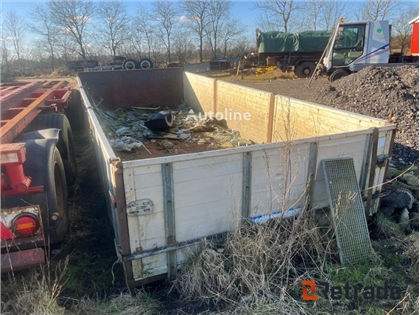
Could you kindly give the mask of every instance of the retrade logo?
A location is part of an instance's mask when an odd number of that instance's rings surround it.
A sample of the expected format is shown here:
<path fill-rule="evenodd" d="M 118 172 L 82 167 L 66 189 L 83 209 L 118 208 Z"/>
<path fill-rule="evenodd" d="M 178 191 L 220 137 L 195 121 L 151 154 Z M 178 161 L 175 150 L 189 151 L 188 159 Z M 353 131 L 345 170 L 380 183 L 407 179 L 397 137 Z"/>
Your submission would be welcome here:
<path fill-rule="evenodd" d="M 315 296 L 316 290 L 316 282 L 313 280 L 306 280 L 302 281 L 302 299 L 305 301 L 315 301 L 319 300 L 319 298 L 316 294 Z"/>
<path fill-rule="evenodd" d="M 386 281 L 382 287 L 378 286 L 364 286 L 361 284 L 351 285 L 347 282 L 342 286 L 332 286 L 326 282 L 317 282 L 313 280 L 304 280 L 301 282 L 302 288 L 302 299 L 305 301 L 317 301 L 321 298 L 317 294 L 317 287 L 325 299 L 341 300 L 343 296 L 347 299 L 354 302 L 359 299 L 370 300 L 384 300 L 388 299 L 397 300 L 401 299 L 403 291 L 401 288 L 397 287 L 389 286 Z"/>

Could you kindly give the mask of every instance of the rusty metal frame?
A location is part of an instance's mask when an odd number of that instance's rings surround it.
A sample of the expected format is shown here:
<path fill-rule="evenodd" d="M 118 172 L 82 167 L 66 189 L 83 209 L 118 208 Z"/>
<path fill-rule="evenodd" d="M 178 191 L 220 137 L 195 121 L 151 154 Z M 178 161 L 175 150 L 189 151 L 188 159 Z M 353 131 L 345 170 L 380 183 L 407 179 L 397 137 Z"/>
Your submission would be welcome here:
<path fill-rule="evenodd" d="M 8 272 L 15 271 L 28 268 L 43 265 L 46 263 L 45 251 L 41 248 L 32 249 L 1 254 L 1 272 L 3 273 Z"/>
<path fill-rule="evenodd" d="M 131 254 L 130 247 L 128 224 L 126 209 L 126 204 L 124 186 L 123 172 L 121 160 L 119 158 L 111 162 L 112 171 L 112 175 L 114 178 L 115 187 L 114 185 L 115 202 L 116 222 L 118 231 L 119 247 L 120 253 L 123 257 Z M 122 262 L 125 273 L 126 284 L 129 288 L 134 279 L 131 261 L 123 261 Z"/>
<path fill-rule="evenodd" d="M 40 91 L 44 93 L 38 97 L 26 107 L 12 107 L 8 108 L 8 111 L 15 109 L 20 109 L 22 110 L 12 118 L 7 120 L 2 120 L 2 122 L 6 124 L 0 127 L 0 143 L 9 143 L 13 141 L 29 124 L 41 111 L 41 107 L 51 95 L 55 89 L 59 89 L 65 85 L 66 81 L 62 80 L 55 84 L 50 88 L 45 91 Z M 70 95 L 66 93 L 66 97 L 69 97 Z"/>

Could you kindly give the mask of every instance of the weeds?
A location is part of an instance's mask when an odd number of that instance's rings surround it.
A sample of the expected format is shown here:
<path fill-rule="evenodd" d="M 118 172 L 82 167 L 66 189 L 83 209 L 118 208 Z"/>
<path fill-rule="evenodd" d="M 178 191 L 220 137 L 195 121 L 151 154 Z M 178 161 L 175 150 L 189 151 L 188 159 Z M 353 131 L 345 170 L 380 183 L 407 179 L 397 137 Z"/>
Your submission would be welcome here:
<path fill-rule="evenodd" d="M 28 314 L 57 315 L 64 314 L 65 309 L 57 304 L 57 299 L 62 292 L 64 286 L 68 279 L 67 274 L 68 262 L 68 258 L 60 262 L 54 268 L 48 264 L 29 276 L 25 272 L 19 276 L 11 275 L 7 282 L 2 281 L 2 314 L 19 314 L 23 315 Z"/>
<path fill-rule="evenodd" d="M 87 297 L 80 299 L 77 304 L 72 307 L 73 314 L 78 315 L 135 315 L 139 314 L 146 315 L 150 315 L 159 314 L 158 310 L 160 306 L 158 302 L 143 291 L 137 291 L 133 297 L 131 294 L 121 292 L 120 294 L 112 296 L 107 299 L 94 299 Z"/>
<path fill-rule="evenodd" d="M 291 220 L 283 219 L 277 219 L 267 224 L 259 225 L 246 224 L 241 228 L 230 233 L 223 249 L 217 250 L 207 243 L 203 250 L 190 261 L 187 268 L 180 275 L 175 283 L 175 287 L 180 294 L 181 299 L 185 302 L 194 302 L 200 305 L 204 304 L 221 309 L 227 306 L 234 306 L 243 309 L 244 305 L 248 305 L 251 309 L 262 303 L 275 307 L 278 300 L 282 301 L 290 299 L 294 295 L 295 299 L 300 293 L 300 280 L 312 278 L 313 275 L 320 276 L 319 259 L 330 259 L 337 254 L 335 247 L 326 236 L 320 235 L 315 227 L 315 223 L 307 212 L 303 212 L 296 218 Z M 292 309 L 291 313 L 304 312 L 305 308 L 295 301 L 296 307 Z"/>
<path fill-rule="evenodd" d="M 223 248 L 218 248 L 208 244 L 203 244 L 203 250 L 191 258 L 176 280 L 173 288 L 179 293 L 182 303 L 194 303 L 197 308 L 204 305 L 218 314 L 327 314 L 333 313 L 360 314 L 415 314 L 418 310 L 418 233 L 400 238 L 395 245 L 399 247 L 400 254 L 396 253 L 393 247 L 381 247 L 373 240 L 375 251 L 370 259 L 354 266 L 344 266 L 339 263 L 338 251 L 331 229 L 318 229 L 312 211 L 306 211 L 294 219 L 276 219 L 262 225 L 253 225 L 247 224 L 229 234 Z M 319 291 L 320 300 L 316 302 L 307 302 L 302 300 L 301 280 L 311 280 L 327 282 L 330 286 L 359 285 L 366 287 L 382 287 L 386 284 L 402 289 L 401 300 L 367 300 L 361 292 L 356 300 L 343 298 L 338 301 L 323 297 Z M 388 262 L 391 255 L 402 257 L 399 261 Z"/>

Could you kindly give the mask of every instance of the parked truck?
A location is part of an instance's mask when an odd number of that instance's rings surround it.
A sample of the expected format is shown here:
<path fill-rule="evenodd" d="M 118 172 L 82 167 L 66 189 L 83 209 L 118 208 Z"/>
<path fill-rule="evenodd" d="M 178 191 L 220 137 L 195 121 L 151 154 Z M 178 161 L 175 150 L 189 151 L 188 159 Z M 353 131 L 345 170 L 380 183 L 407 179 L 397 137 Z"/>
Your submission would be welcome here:
<path fill-rule="evenodd" d="M 390 40 L 391 38 L 391 28 L 388 21 L 360 21 L 356 22 L 339 23 L 335 28 L 326 48 L 325 53 L 321 59 L 316 70 L 328 75 L 330 83 L 342 77 L 361 70 L 366 67 L 372 65 L 379 66 L 394 67 L 404 65 L 418 65 L 418 55 L 391 54 Z M 418 34 L 413 36 L 412 45 L 417 45 L 418 52 L 418 43 L 415 39 Z M 413 31 L 415 32 L 416 28 L 415 21 Z M 415 51 L 416 47 L 411 47 Z"/>
<path fill-rule="evenodd" d="M 109 64 L 100 66 L 98 61 L 94 60 L 80 61 L 68 61 L 67 66 L 69 70 L 93 71 L 106 70 L 127 70 L 144 69 L 148 69 L 153 68 L 153 63 L 151 59 L 147 58 L 141 58 L 138 62 L 134 59 L 121 56 L 114 56 L 113 61 Z"/>
<path fill-rule="evenodd" d="M 367 215 L 377 211 L 396 126 L 386 121 L 262 91 L 183 71 L 182 67 L 114 72 L 79 72 L 77 82 L 94 145 L 103 190 L 107 203 L 108 213 L 114 227 L 116 253 L 124 267 L 127 286 L 133 287 L 167 277 L 171 278 L 204 240 L 222 237 L 246 221 L 257 224 L 279 216 L 292 217 L 304 211 L 315 211 L 329 207 L 330 200 L 322 164 L 327 160 L 341 163 L 344 159 L 353 161 L 354 168 L 339 167 L 338 178 L 343 178 L 343 172 L 353 172 L 362 193 Z M 239 131 L 242 137 L 253 140 L 254 145 L 183 154 L 160 156 L 146 154 L 144 159 L 123 158 L 111 148 L 108 131 L 101 125 L 97 107 L 122 114 L 121 109 L 166 107 L 170 110 L 183 101 L 196 113 L 214 113 L 247 112 L 250 119 L 225 120 L 229 129 Z M 364 220 L 351 220 L 350 225 L 358 224 Z M 355 244 L 353 236 L 350 243 Z"/>
<path fill-rule="evenodd" d="M 256 31 L 256 42 L 257 52 L 249 56 L 247 61 L 253 64 L 266 66 L 279 65 L 283 71 L 292 68 L 298 77 L 303 78 L 311 77 L 316 67 L 316 63 L 321 57 L 331 35 L 331 31 L 310 31 L 294 33 L 276 32 L 261 32 L 258 28 Z"/>
<path fill-rule="evenodd" d="M 97 60 L 74 60 L 70 61 L 67 61 L 66 65 L 69 70 L 81 71 L 85 70 L 84 69 L 97 67 L 99 64 Z"/>
<path fill-rule="evenodd" d="M 69 220 L 67 205 L 68 187 L 74 183 L 76 176 L 76 161 L 73 148 L 72 131 L 67 115 L 80 116 L 71 109 L 75 101 L 72 97 L 72 86 L 70 81 L 34 82 L 21 82 L 1 83 L 0 88 L 1 116 L 0 137 L 1 179 L 1 271 L 5 272 L 17 270 L 45 263 L 46 247 L 62 241 L 68 228 Z"/>

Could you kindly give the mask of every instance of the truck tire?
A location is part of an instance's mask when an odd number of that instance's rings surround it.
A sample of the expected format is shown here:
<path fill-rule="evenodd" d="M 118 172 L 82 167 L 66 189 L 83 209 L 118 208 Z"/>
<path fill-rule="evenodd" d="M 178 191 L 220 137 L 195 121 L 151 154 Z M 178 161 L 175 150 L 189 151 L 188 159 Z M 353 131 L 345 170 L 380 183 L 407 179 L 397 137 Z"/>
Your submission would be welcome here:
<path fill-rule="evenodd" d="M 62 241 L 64 238 L 69 226 L 69 215 L 67 199 L 67 188 L 65 172 L 65 167 L 61 158 L 61 156 L 57 148 L 54 148 L 53 152 L 48 162 L 48 174 L 47 178 L 48 184 L 43 187 L 49 187 L 48 192 L 50 196 L 47 195 L 48 200 L 49 220 L 54 212 L 58 213 L 60 218 L 58 223 L 58 227 L 50 232 L 50 243 L 53 244 Z"/>
<path fill-rule="evenodd" d="M 71 127 L 69 121 L 65 115 L 58 113 L 53 114 L 41 114 L 36 117 L 31 123 L 25 131 L 33 131 L 45 129 L 54 128 L 60 129 L 60 136 L 58 141 L 57 146 L 62 158 L 66 175 L 67 183 L 68 187 L 69 186 L 73 185 L 76 179 L 77 175 L 77 171 L 76 158 L 74 149 L 73 136 Z"/>
<path fill-rule="evenodd" d="M 338 69 L 331 73 L 331 74 L 328 79 L 330 81 L 328 82 L 333 82 L 345 76 L 349 75 L 349 74 L 346 70 L 342 69 Z"/>
<path fill-rule="evenodd" d="M 124 60 L 124 61 L 122 65 L 123 69 L 128 70 L 135 70 L 137 67 L 137 62 L 133 59 L 128 59 Z"/>
<path fill-rule="evenodd" d="M 297 66 L 295 70 L 295 74 L 300 78 L 307 78 L 311 77 L 314 72 L 316 68 L 316 66 L 314 62 L 302 62 Z"/>
<path fill-rule="evenodd" d="M 65 172 L 63 162 L 59 151 L 56 146 L 58 139 L 58 133 L 55 138 L 47 139 L 30 139 L 26 140 L 26 155 L 27 159 L 23 165 L 25 175 L 31 177 L 31 186 L 44 186 L 44 192 L 35 194 L 26 194 L 14 196 L 3 196 L 2 201 L 2 206 L 7 207 L 15 207 L 29 205 L 27 204 L 40 205 L 43 226 L 45 231 L 46 243 L 38 243 L 33 245 L 41 246 L 54 244 L 62 241 L 64 238 L 68 229 L 70 221 L 68 207 L 68 196 Z M 58 132 L 54 129 L 49 129 L 54 133 Z M 57 217 L 58 213 L 58 219 L 53 221 L 53 217 Z"/>
<path fill-rule="evenodd" d="M 139 68 L 142 69 L 149 69 L 153 68 L 153 63 L 150 59 L 146 58 L 142 58 L 139 63 Z"/>

